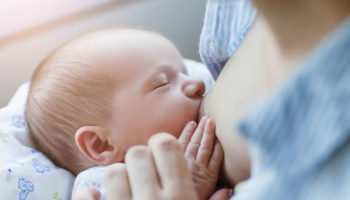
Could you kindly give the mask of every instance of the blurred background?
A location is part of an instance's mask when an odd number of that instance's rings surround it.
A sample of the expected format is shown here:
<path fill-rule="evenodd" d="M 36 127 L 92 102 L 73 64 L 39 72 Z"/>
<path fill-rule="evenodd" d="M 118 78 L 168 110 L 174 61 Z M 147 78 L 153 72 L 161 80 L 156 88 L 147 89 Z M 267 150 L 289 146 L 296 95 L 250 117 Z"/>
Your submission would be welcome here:
<path fill-rule="evenodd" d="M 6 105 L 15 92 L 18 87 L 23 83 L 30 80 L 31 75 L 37 65 L 49 52 L 61 44 L 70 39 L 83 33 L 109 26 L 122 25 L 127 25 L 143 27 L 157 31 L 169 38 L 178 48 L 184 57 L 199 61 L 198 48 L 199 38 L 204 16 L 205 4 L 205 0 L 73 0 L 0 0 L 0 108 Z"/>

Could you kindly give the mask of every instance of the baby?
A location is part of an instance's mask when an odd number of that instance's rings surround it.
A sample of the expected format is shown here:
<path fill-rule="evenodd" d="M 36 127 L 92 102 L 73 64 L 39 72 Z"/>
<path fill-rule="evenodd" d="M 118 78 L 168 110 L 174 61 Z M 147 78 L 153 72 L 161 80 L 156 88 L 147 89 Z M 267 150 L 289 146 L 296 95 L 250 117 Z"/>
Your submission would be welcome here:
<path fill-rule="evenodd" d="M 170 133 L 179 139 L 190 167 L 193 172 L 193 179 L 199 195 L 201 199 L 206 199 L 214 189 L 217 179 L 222 158 L 222 149 L 215 140 L 213 120 L 205 118 L 197 126 L 193 121 L 197 121 L 200 104 L 206 88 L 201 80 L 188 76 L 181 55 L 171 42 L 157 33 L 151 31 L 133 28 L 109 28 L 83 35 L 67 43 L 55 50 L 40 63 L 33 75 L 26 108 L 26 118 L 32 139 L 38 149 L 48 156 L 54 163 L 70 171 L 76 175 L 82 171 L 94 166 L 104 166 L 114 163 L 123 162 L 126 151 L 132 146 L 139 145 L 146 145 L 149 138 L 153 135 L 160 132 L 166 132 Z"/>

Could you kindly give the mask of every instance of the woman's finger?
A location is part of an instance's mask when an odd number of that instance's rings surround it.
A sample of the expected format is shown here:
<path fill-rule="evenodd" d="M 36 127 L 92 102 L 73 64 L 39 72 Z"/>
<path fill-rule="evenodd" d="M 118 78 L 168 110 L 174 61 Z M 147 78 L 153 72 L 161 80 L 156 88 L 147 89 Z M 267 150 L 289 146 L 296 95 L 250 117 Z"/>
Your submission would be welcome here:
<path fill-rule="evenodd" d="M 125 164 L 121 163 L 117 163 L 110 166 L 106 173 L 105 178 L 105 184 L 106 194 L 107 200 L 123 199 L 124 200 L 131 200 L 132 198 L 129 181 L 128 178 L 127 170 Z"/>
<path fill-rule="evenodd" d="M 214 121 L 211 119 L 207 119 L 207 122 L 206 122 L 203 135 L 200 145 L 197 155 L 196 160 L 201 163 L 205 166 L 207 167 L 212 154 L 214 145 L 216 140 L 215 135 L 215 128 Z"/>
<path fill-rule="evenodd" d="M 163 188 L 163 194 L 168 192 L 170 196 L 166 196 L 166 199 L 192 199 L 196 198 L 196 194 L 195 190 L 189 170 L 187 167 L 187 163 L 183 155 L 183 153 L 178 142 L 175 137 L 165 133 L 161 133 L 153 136 L 149 141 L 149 146 L 153 154 L 154 160 Z"/>
<path fill-rule="evenodd" d="M 210 200 L 228 200 L 233 194 L 233 189 L 223 188 L 219 190 L 214 193 L 209 199 Z"/>
<path fill-rule="evenodd" d="M 136 146 L 131 148 L 130 148 L 126 155 L 125 160 L 127 168 L 128 175 L 131 187 L 131 190 L 133 199 L 156 199 L 157 195 L 158 197 L 161 190 L 161 187 L 157 173 L 157 169 L 154 164 L 153 157 L 149 148 L 145 146 Z"/>
<path fill-rule="evenodd" d="M 93 188 L 81 188 L 83 189 L 79 189 L 73 196 L 72 200 L 99 200 L 100 198 L 100 193 L 97 189 Z"/>

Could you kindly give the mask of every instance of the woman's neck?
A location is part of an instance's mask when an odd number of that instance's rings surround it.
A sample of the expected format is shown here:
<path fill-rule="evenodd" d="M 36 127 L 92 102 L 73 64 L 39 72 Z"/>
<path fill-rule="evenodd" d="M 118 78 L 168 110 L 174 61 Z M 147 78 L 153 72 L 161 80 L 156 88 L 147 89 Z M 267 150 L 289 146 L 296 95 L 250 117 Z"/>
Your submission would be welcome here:
<path fill-rule="evenodd" d="M 252 0 L 259 12 L 266 29 L 265 33 L 266 37 L 265 45 L 268 50 L 266 52 L 266 60 L 267 72 L 270 80 L 267 84 L 267 90 L 274 88 L 286 78 L 295 67 L 299 61 L 303 58 L 319 43 L 321 39 L 340 24 L 350 13 L 350 0 Z"/>
<path fill-rule="evenodd" d="M 331 30 L 337 27 L 350 13 L 350 0 L 253 0 L 261 15 L 266 22 L 276 43 L 277 47 L 282 55 L 289 55 L 302 54 L 309 51 Z"/>

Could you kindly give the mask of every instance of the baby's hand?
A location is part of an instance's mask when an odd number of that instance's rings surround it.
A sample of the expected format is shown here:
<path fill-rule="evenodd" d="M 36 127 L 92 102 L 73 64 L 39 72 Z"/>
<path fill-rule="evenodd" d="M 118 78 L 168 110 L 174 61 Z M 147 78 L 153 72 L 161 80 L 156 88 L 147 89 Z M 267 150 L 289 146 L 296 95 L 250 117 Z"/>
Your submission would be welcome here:
<path fill-rule="evenodd" d="M 213 193 L 218 179 L 220 167 L 223 159 L 223 151 L 218 141 L 216 141 L 214 120 L 207 117 L 203 117 L 197 127 L 195 122 L 189 122 L 184 129 L 179 138 L 180 143 L 185 155 L 185 159 L 187 160 L 188 166 L 191 172 L 194 183 L 200 200 L 207 200 L 212 193 Z"/>

